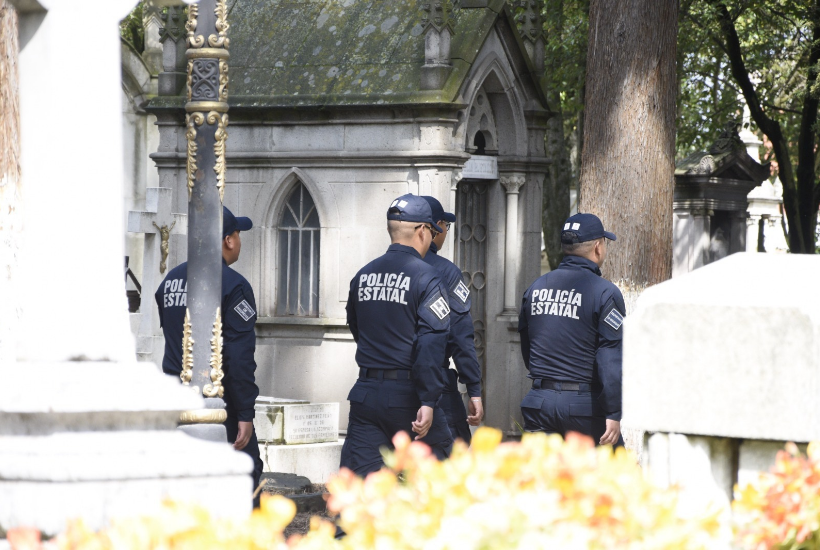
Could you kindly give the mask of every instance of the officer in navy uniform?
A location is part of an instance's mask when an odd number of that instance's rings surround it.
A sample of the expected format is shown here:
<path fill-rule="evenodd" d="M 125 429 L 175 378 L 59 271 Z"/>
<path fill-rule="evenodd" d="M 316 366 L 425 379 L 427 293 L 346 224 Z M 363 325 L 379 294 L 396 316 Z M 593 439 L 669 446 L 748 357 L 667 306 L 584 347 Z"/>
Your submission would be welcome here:
<path fill-rule="evenodd" d="M 571 430 L 591 436 L 597 444 L 624 445 L 621 435 L 622 325 L 626 309 L 622 295 L 614 284 L 602 278 L 600 269 L 606 257 L 607 241 L 617 239 L 613 233 L 605 231 L 599 218 L 593 214 L 579 213 L 566 220 L 561 235 L 564 259 L 556 269 L 538 278 L 524 294 L 518 328 L 521 338 L 521 351 L 533 385 L 521 405 L 526 430 L 565 434 Z"/>
<path fill-rule="evenodd" d="M 443 231 L 434 238 L 429 250 L 424 257 L 424 261 L 434 267 L 442 277 L 449 293 L 449 302 L 451 310 L 450 327 L 446 351 L 445 361 L 443 365 L 447 378 L 440 405 L 446 416 L 452 436 L 464 440 L 468 445 L 471 441 L 471 432 L 469 426 L 479 426 L 484 414 L 481 393 L 481 370 L 476 354 L 474 342 L 474 327 L 470 312 L 471 304 L 470 290 L 463 281 L 462 271 L 451 261 L 437 254 L 443 245 L 451 224 L 456 221 L 456 215 L 445 212 L 440 202 L 433 197 L 424 196 L 430 206 L 433 218 Z M 469 417 L 458 389 L 458 381 L 465 384 L 469 398 Z M 457 369 L 448 368 L 451 356 Z"/>
<path fill-rule="evenodd" d="M 357 346 L 356 361 L 359 367 L 359 377 L 348 396 L 350 407 L 348 430 L 339 463 L 362 477 L 383 467 L 381 447 L 392 448 L 392 437 L 401 430 L 429 445 L 439 459 L 448 457 L 453 442 L 443 412 L 437 407 L 444 385 L 444 360 L 449 328 L 450 312 L 446 287 L 436 271 L 422 260 L 429 248 L 434 234 L 442 230 L 434 222 L 427 201 L 409 193 L 393 201 L 387 213 L 388 229 L 392 243 L 385 254 L 366 265 L 351 280 L 347 308 L 347 321 Z"/>
<path fill-rule="evenodd" d="M 259 484 L 263 467 L 259 452 L 259 447 L 253 424 L 255 401 L 259 393 L 255 380 L 256 365 L 254 355 L 256 342 L 254 328 L 257 317 L 254 293 L 248 281 L 239 273 L 228 267 L 238 260 L 241 248 L 240 232 L 252 229 L 252 221 L 246 217 L 235 217 L 227 208 L 223 206 L 222 279 L 222 294 L 221 309 L 222 319 L 224 388 L 227 417 L 225 424 L 228 442 L 232 443 L 235 449 L 245 452 L 253 459 L 254 467 L 252 474 L 255 489 Z M 170 271 L 156 292 L 155 296 L 165 339 L 165 352 L 162 364 L 163 372 L 178 377 L 182 369 L 182 344 L 187 295 L 187 261 Z M 254 506 L 259 507 L 259 498 L 255 497 Z"/>

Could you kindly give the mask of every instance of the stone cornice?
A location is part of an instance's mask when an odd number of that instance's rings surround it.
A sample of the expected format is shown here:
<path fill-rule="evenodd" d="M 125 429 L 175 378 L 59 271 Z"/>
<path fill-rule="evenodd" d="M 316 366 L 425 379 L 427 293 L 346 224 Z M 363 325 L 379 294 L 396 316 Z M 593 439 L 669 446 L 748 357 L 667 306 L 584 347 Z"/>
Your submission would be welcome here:
<path fill-rule="evenodd" d="M 291 167 L 295 165 L 310 166 L 347 167 L 367 166 L 422 167 L 460 168 L 469 157 L 466 153 L 454 151 L 342 151 L 338 152 L 316 151 L 288 151 L 284 152 L 229 152 L 226 158 L 231 168 L 261 167 Z M 184 152 L 159 152 L 149 155 L 159 168 L 175 168 L 184 166 L 187 158 Z"/>

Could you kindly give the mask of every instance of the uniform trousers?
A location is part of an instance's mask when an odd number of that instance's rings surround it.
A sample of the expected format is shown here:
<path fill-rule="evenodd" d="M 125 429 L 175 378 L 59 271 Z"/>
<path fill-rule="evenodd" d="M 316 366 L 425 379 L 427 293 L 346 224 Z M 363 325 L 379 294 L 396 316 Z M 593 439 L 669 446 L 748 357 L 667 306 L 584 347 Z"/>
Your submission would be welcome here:
<path fill-rule="evenodd" d="M 358 475 L 363 477 L 372 472 L 380 470 L 384 464 L 380 449 L 384 447 L 393 450 L 392 437 L 400 431 L 406 431 L 412 440 L 417 436 L 412 430 L 412 424 L 416 419 L 421 405 L 412 380 L 392 380 L 373 378 L 359 378 L 349 393 L 350 410 L 347 434 L 341 454 L 340 467 L 347 467 Z M 420 440 L 428 445 L 436 457 L 441 460 L 449 456 L 453 442 L 444 413 L 439 406 L 435 406 L 432 425 L 427 435 Z"/>
<path fill-rule="evenodd" d="M 248 443 L 242 450 L 252 458 L 254 467 L 251 474 L 253 481 L 253 492 L 259 486 L 263 469 L 263 464 L 260 455 L 258 440 L 254 429 L 252 429 L 251 437 Z M 238 435 L 238 419 L 229 412 L 228 417 L 224 424 L 227 432 L 227 439 L 229 443 L 234 444 Z M 260 504 L 260 498 L 258 494 L 253 500 L 253 504 L 254 508 L 258 508 Z"/>
<path fill-rule="evenodd" d="M 583 391 L 544 389 L 532 388 L 522 401 L 521 406 L 525 431 L 533 432 L 557 433 L 563 436 L 568 432 L 577 432 L 592 437 L 596 446 L 606 430 L 606 419 L 605 414 L 598 400 L 602 391 Z M 624 446 L 622 435 L 615 446 Z"/>
<path fill-rule="evenodd" d="M 448 426 L 454 439 L 459 438 L 469 445 L 471 441 L 472 434 L 467 419 L 467 413 L 462 396 L 458 389 L 457 373 L 456 370 L 447 368 L 447 383 L 441 397 L 440 405 L 447 419 Z"/>

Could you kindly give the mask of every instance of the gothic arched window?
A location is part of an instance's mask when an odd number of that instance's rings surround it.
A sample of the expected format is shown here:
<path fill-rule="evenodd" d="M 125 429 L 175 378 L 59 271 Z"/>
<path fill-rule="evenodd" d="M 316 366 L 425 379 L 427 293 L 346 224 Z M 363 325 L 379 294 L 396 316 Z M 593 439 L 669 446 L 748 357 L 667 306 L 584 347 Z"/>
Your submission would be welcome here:
<path fill-rule="evenodd" d="M 313 199 L 304 184 L 299 182 L 288 197 L 278 228 L 279 238 L 278 257 L 279 277 L 277 295 L 277 314 L 292 316 L 318 316 L 320 221 Z"/>

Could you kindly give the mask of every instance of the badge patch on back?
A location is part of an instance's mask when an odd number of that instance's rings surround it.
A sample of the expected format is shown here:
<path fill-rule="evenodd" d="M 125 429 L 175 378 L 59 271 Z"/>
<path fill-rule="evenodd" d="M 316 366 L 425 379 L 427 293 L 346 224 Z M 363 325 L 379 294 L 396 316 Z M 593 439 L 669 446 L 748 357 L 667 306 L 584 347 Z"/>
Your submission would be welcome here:
<path fill-rule="evenodd" d="M 623 322 L 623 317 L 618 310 L 613 307 L 613 308 L 604 320 L 605 322 L 615 330 L 619 330 Z"/>
<path fill-rule="evenodd" d="M 256 313 L 254 310 L 246 300 L 242 300 L 234 309 L 243 319 L 243 320 L 247 321 L 253 317 Z"/>
<path fill-rule="evenodd" d="M 454 288 L 452 292 L 464 303 L 466 303 L 470 295 L 470 291 L 463 281 L 459 281 L 458 285 Z"/>
<path fill-rule="evenodd" d="M 444 297 L 440 297 L 428 307 L 437 317 L 440 321 L 444 319 L 450 314 L 450 309 L 448 304 Z"/>

